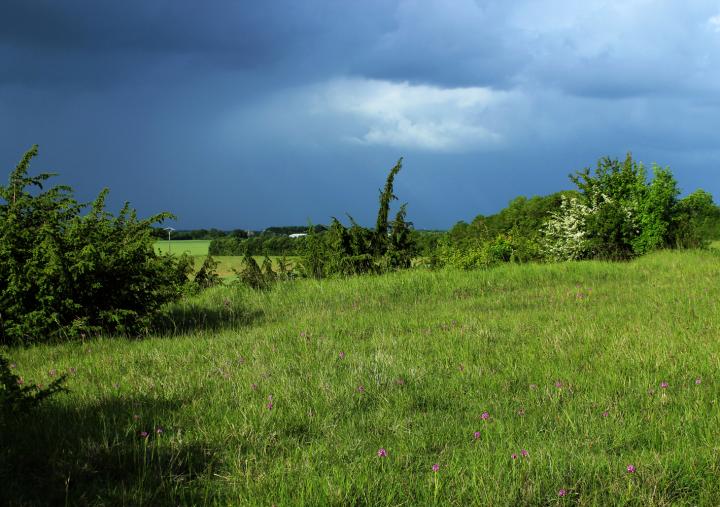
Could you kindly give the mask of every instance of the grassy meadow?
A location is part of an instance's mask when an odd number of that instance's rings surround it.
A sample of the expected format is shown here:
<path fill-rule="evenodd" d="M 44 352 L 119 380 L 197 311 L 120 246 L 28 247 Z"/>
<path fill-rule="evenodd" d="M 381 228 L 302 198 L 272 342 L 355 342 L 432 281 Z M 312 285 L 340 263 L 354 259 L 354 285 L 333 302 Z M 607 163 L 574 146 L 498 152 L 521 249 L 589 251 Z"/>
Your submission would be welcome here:
<path fill-rule="evenodd" d="M 487 271 L 409 271 L 375 277 L 281 283 L 269 293 L 222 286 L 172 306 L 156 335 L 140 339 L 97 338 L 89 341 L 6 350 L 25 379 L 43 383 L 67 371 L 69 393 L 56 396 L 25 421 L 3 433 L 0 504 L 157 505 L 717 505 L 720 490 L 720 251 L 662 251 L 628 263 L 583 262 L 541 265 L 506 265 Z"/>

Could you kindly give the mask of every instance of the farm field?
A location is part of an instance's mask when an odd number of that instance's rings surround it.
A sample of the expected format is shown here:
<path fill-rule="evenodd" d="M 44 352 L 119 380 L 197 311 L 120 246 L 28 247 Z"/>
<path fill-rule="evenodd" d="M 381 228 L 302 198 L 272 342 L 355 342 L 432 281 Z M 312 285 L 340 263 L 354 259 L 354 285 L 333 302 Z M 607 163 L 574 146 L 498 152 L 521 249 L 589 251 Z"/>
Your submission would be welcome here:
<path fill-rule="evenodd" d="M 0 504 L 160 505 L 717 505 L 720 471 L 720 251 L 661 251 L 628 263 L 580 262 L 543 265 L 505 265 L 489 271 L 409 271 L 375 277 L 283 283 L 267 293 L 222 286 L 172 306 L 159 334 L 140 339 L 101 338 L 73 343 L 6 350 L 25 379 L 46 382 L 67 371 L 70 393 L 58 395 L 20 425 L 2 433 Z"/>
<path fill-rule="evenodd" d="M 211 240 L 172 240 L 169 242 L 166 240 L 159 240 L 154 243 L 154 246 L 157 253 L 166 253 L 168 252 L 177 254 L 186 253 L 192 256 L 207 256 Z"/>
<path fill-rule="evenodd" d="M 194 258 L 194 267 L 196 271 L 201 267 L 208 253 L 208 249 L 210 244 L 210 240 L 180 240 L 176 241 L 171 241 L 169 252 L 179 254 L 186 253 Z M 219 263 L 216 270 L 219 275 L 229 281 L 235 277 L 233 269 L 240 270 L 242 267 L 243 256 L 214 256 L 213 258 Z M 154 246 L 157 253 L 164 253 L 168 251 L 168 241 L 157 241 Z M 269 256 L 273 263 L 273 267 L 277 270 L 277 264 L 280 256 Z M 257 263 L 261 266 L 265 256 L 253 256 Z M 295 257 L 288 256 L 287 259 L 292 265 L 296 261 Z"/>

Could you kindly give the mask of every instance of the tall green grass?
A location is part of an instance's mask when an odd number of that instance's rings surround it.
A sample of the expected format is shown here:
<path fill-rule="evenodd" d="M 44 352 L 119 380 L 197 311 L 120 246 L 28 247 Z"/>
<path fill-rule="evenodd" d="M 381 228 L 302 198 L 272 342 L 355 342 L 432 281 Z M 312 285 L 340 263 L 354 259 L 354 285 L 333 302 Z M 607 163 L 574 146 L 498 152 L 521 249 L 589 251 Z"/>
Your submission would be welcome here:
<path fill-rule="evenodd" d="M 156 336 L 136 340 L 99 338 L 87 342 L 8 350 L 24 378 L 44 382 L 73 367 L 68 386 L 71 390 L 3 433 L 0 503 L 115 505 L 557 505 L 716 505 L 720 488 L 720 377 L 720 253 L 713 251 L 659 252 L 629 263 L 592 262 L 513 266 L 474 272 L 416 270 L 382 276 L 279 284 L 273 291 L 255 293 L 235 287 L 219 287 L 171 307 Z"/>

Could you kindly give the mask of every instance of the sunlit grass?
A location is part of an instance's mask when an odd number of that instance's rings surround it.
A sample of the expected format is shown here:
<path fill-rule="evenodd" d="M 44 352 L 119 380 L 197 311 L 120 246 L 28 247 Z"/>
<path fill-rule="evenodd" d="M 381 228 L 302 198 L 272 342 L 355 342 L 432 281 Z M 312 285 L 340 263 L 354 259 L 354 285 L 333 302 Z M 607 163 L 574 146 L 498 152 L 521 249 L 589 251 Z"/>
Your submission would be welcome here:
<path fill-rule="evenodd" d="M 61 395 L 5 438 L 0 502 L 103 504 L 338 505 L 542 505 L 551 504 L 714 505 L 720 488 L 720 411 L 718 400 L 720 361 L 720 253 L 694 252 L 660 252 L 627 264 L 592 262 L 545 265 L 505 266 L 485 272 L 423 271 L 319 282 L 308 280 L 278 285 L 273 291 L 256 293 L 234 287 L 219 287 L 174 307 L 175 334 L 135 340 L 105 339 L 8 351 L 24 378 L 47 383 L 50 370 L 77 370 L 69 379 L 70 395 Z"/>

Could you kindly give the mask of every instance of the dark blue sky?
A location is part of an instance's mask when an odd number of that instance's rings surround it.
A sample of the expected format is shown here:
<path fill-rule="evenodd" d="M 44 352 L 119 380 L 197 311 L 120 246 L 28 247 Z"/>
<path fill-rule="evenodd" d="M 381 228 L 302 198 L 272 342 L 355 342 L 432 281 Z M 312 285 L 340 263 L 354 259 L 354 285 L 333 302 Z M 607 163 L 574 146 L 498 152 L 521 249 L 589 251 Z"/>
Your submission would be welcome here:
<path fill-rule="evenodd" d="M 513 196 L 544 194 L 571 187 L 567 175 L 606 155 L 621 157 L 629 150 L 640 161 L 670 166 L 685 193 L 702 187 L 720 200 L 720 4 L 716 0 L 691 2 L 568 0 L 533 1 L 398 0 L 211 1 L 5 0 L 0 13 L 0 162 L 6 175 L 34 142 L 41 146 L 33 170 L 62 173 L 56 181 L 73 185 L 80 200 L 91 200 L 105 185 L 111 189 L 110 208 L 115 211 L 127 199 L 144 216 L 168 209 L 180 217 L 175 227 L 262 228 L 271 225 L 321 223 L 347 212 L 366 225 L 374 222 L 378 190 L 398 156 L 406 157 L 395 192 L 408 205 L 408 218 L 421 228 L 442 228 L 502 209 Z"/>

